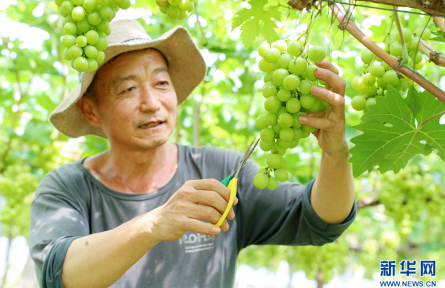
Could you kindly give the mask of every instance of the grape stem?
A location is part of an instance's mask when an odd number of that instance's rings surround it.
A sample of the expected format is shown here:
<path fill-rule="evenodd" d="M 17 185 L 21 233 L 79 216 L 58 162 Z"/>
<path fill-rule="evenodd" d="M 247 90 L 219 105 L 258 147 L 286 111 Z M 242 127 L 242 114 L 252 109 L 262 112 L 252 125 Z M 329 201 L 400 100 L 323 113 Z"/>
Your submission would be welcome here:
<path fill-rule="evenodd" d="M 406 44 L 404 38 L 402 29 L 399 17 L 397 11 L 395 11 L 393 12 L 396 20 L 398 30 L 401 40 L 402 49 L 403 59 L 400 64 L 399 67 L 400 67 L 403 65 L 409 67 L 408 62 L 408 54 Z M 397 10 L 397 7 L 395 6 L 392 7 L 396 10 Z M 411 66 L 410 68 L 412 68 Z"/>
<path fill-rule="evenodd" d="M 404 66 L 399 67 L 399 62 L 379 47 L 371 40 L 359 29 L 351 22 L 346 18 L 335 3 L 330 5 L 330 9 L 332 10 L 336 17 L 339 23 L 343 23 L 346 30 L 361 43 L 380 58 L 383 61 L 396 71 L 401 73 L 418 84 L 438 99 L 445 104 L 445 92 L 443 91 L 419 74 Z"/>

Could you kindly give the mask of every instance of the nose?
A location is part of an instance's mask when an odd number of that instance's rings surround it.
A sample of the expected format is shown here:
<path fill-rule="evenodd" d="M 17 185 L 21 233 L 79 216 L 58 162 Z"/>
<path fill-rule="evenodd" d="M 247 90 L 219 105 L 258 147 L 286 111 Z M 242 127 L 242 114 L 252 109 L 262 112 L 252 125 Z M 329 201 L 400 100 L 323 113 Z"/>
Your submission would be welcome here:
<path fill-rule="evenodd" d="M 154 112 L 158 111 L 161 107 L 160 96 L 156 90 L 157 89 L 152 89 L 149 84 L 145 84 L 141 90 L 140 97 L 140 110 L 143 112 Z"/>

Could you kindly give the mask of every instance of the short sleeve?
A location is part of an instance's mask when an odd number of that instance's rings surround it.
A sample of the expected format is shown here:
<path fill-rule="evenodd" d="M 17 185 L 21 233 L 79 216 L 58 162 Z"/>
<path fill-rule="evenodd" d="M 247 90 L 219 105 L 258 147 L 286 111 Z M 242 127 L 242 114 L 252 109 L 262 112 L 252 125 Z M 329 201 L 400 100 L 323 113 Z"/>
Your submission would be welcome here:
<path fill-rule="evenodd" d="M 61 276 L 62 272 L 62 265 L 69 246 L 73 240 L 84 236 L 89 235 L 89 225 L 87 219 L 80 208 L 77 202 L 63 182 L 56 173 L 51 172 L 42 179 L 36 192 L 36 196 L 31 205 L 30 210 L 30 233 L 29 248 L 31 256 L 36 265 L 36 271 L 37 277 L 40 287 L 63 287 Z"/>
<path fill-rule="evenodd" d="M 292 246 L 303 245 L 314 245 L 318 246 L 335 241 L 354 221 L 357 209 L 355 199 L 350 214 L 342 224 L 329 224 L 323 221 L 316 213 L 310 203 L 311 191 L 315 178 L 306 185 L 288 182 L 279 182 L 278 188 L 274 190 L 256 188 L 253 184 L 253 180 L 259 167 L 253 160 L 248 160 L 240 172 L 238 186 L 238 194 L 239 202 L 236 206 L 236 221 L 240 228 L 238 242 L 241 249 L 251 245 L 288 245 Z"/>

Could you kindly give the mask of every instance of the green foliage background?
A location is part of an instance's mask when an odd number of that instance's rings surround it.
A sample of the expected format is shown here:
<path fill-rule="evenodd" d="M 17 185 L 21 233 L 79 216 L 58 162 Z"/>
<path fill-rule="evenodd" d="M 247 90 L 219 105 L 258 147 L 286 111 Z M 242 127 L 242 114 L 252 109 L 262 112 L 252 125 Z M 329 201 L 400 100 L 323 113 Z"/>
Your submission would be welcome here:
<path fill-rule="evenodd" d="M 37 50 L 24 48 L 21 40 L 2 37 L 0 44 L 0 209 L 1 234 L 11 240 L 20 234 L 28 238 L 29 222 L 29 206 L 34 196 L 34 192 L 43 175 L 65 163 L 101 152 L 109 147 L 105 140 L 92 136 L 71 140 L 57 132 L 48 121 L 49 114 L 77 84 L 77 75 L 62 58 L 61 21 L 54 16 L 57 12 L 55 4 L 48 0 L 17 0 L 17 5 L 10 5 L 4 12 L 8 18 L 48 32 L 50 37 Z M 379 261 L 385 259 L 406 260 L 440 260 L 444 258 L 445 196 L 443 179 L 444 169 L 443 163 L 435 153 L 425 157 L 416 156 L 399 174 L 371 172 L 356 178 L 356 198 L 360 208 L 355 223 L 334 243 L 318 247 L 253 246 L 241 252 L 239 263 L 275 270 L 282 259 L 288 261 L 292 271 L 303 270 L 308 278 L 327 283 L 336 275 L 341 274 L 347 269 L 365 268 L 367 279 L 379 270 Z M 199 21 L 194 17 L 176 23 L 159 12 L 154 0 L 137 0 L 133 6 L 151 37 L 156 38 L 176 25 L 185 25 L 204 54 L 209 54 L 215 59 L 208 69 L 208 76 L 178 109 L 177 127 L 169 141 L 192 145 L 207 145 L 244 151 L 254 136 L 260 133 L 253 121 L 264 112 L 261 90 L 263 74 L 256 69 L 256 49 L 264 39 L 261 35 L 247 50 L 236 33 L 231 34 L 231 20 L 239 9 L 249 7 L 245 1 L 199 0 L 196 11 Z M 350 79 L 361 72 L 361 66 L 356 59 L 364 48 L 356 39 L 336 27 L 336 22 L 325 9 L 314 25 L 311 43 L 328 47 L 331 55 L 328 59 L 336 63 L 342 70 L 348 85 L 347 98 L 358 93 L 350 88 Z M 317 176 L 321 154 L 315 138 L 311 136 L 300 141 L 301 145 L 285 156 L 292 174 L 288 180 L 305 184 Z M 385 19 L 389 19 L 390 12 L 356 8 L 355 21 L 376 42 L 382 40 L 386 31 Z M 282 22 L 278 23 L 276 40 L 299 34 L 304 28 L 300 23 L 307 23 L 311 15 L 281 8 Z M 436 86 L 444 75 L 444 70 L 428 62 L 421 73 Z M 348 139 L 359 133 L 350 127 L 358 124 L 361 115 L 347 105 L 346 116 Z M 410 15 L 402 20 L 402 25 L 413 29 L 427 24 L 429 18 Z M 257 149 L 252 158 L 261 165 L 265 164 L 266 154 Z M 34 17 L 33 12 L 42 1 L 45 5 L 43 16 Z M 445 267 L 439 262 L 436 280 L 445 279 Z M 37 83 L 47 82 L 51 89 L 42 89 Z M 439 52 L 444 44 L 432 43 Z"/>

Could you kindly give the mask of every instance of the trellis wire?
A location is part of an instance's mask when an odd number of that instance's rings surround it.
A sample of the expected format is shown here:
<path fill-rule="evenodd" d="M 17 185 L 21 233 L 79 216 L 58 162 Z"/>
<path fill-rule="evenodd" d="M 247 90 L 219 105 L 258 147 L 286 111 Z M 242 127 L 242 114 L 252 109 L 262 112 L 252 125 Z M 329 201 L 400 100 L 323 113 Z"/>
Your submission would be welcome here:
<path fill-rule="evenodd" d="M 431 16 L 445 18 L 445 16 L 443 15 L 437 15 L 425 13 L 414 12 L 402 10 L 394 9 L 382 8 L 378 7 L 366 6 L 367 5 L 354 4 L 346 2 L 337 1 L 327 0 L 322 0 L 320 1 L 331 3 L 343 4 L 353 6 L 368 8 L 382 10 L 390 11 L 394 12 L 394 11 L 398 12 L 414 14 L 418 15 Z"/>

